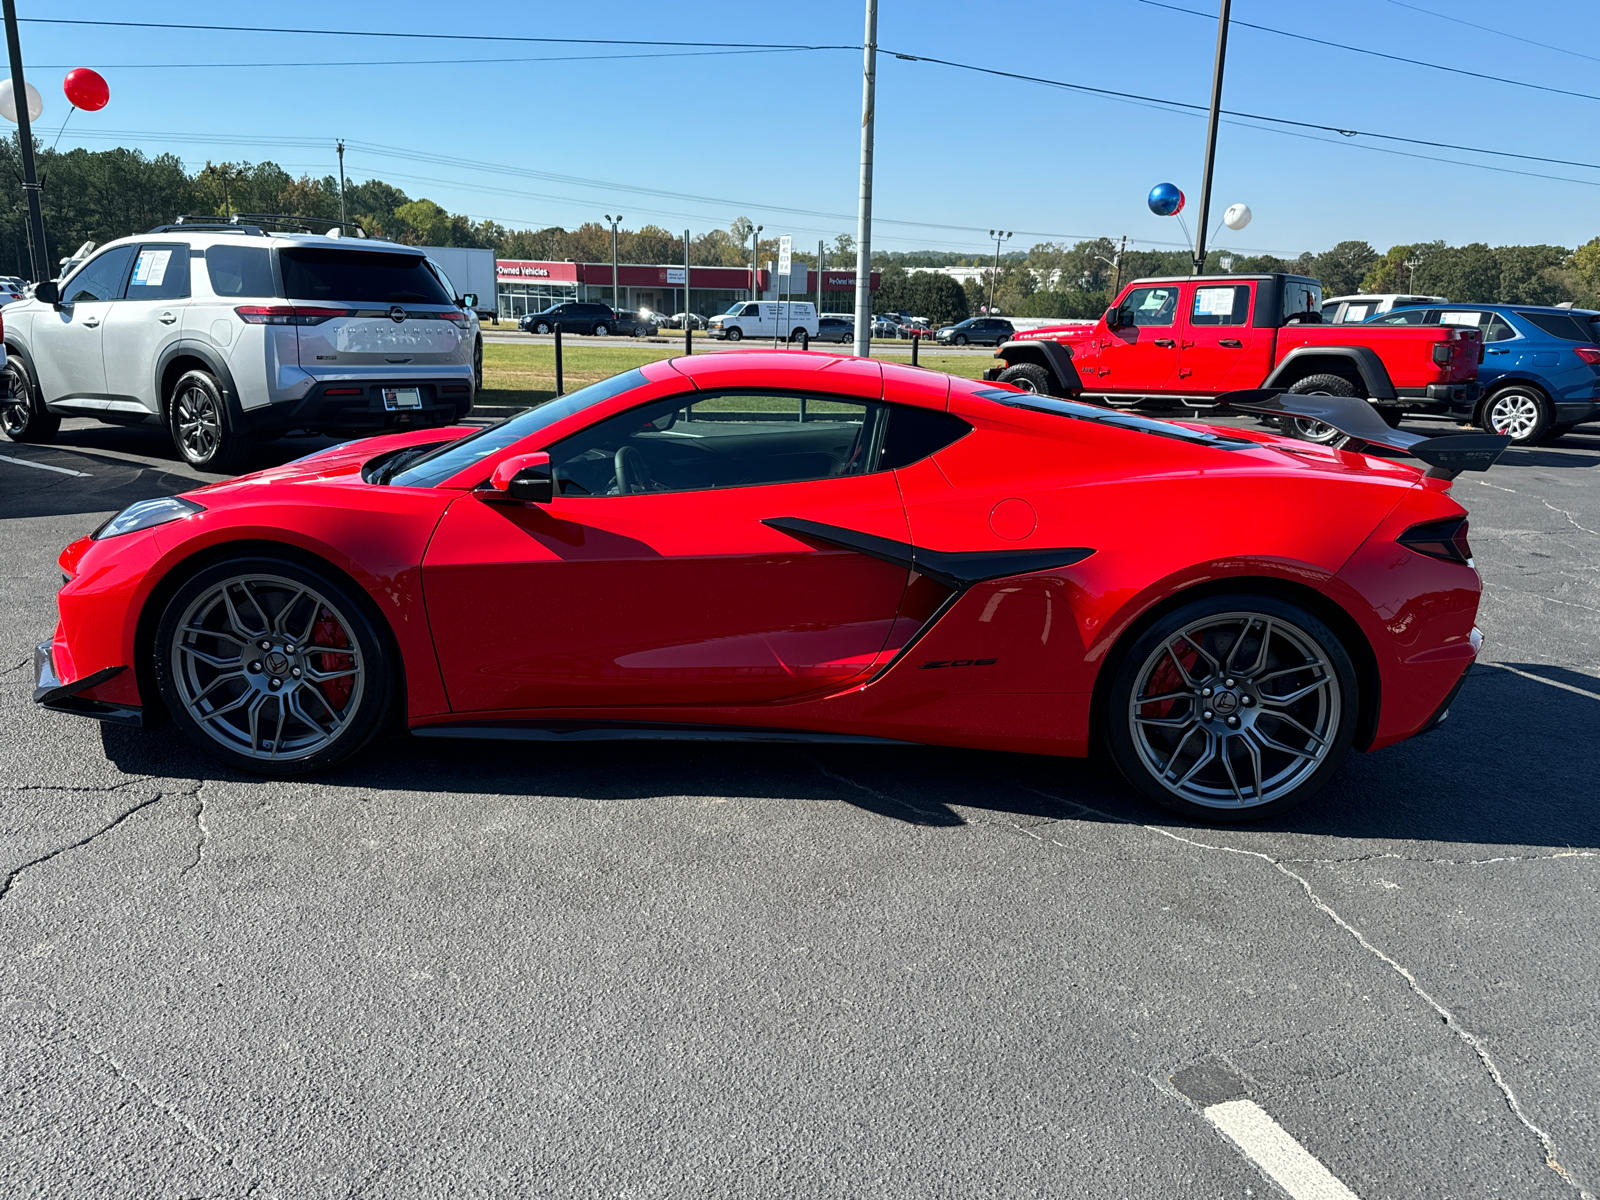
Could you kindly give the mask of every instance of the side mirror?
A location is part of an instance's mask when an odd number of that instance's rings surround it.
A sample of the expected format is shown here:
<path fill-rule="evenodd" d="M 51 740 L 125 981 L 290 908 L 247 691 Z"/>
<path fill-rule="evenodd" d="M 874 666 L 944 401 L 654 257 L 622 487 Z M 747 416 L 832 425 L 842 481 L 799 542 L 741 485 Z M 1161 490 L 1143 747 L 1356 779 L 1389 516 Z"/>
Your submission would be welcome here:
<path fill-rule="evenodd" d="M 60 296 L 59 285 L 54 281 L 42 281 L 35 286 L 34 293 L 34 298 L 42 302 L 54 305 L 60 305 Z"/>
<path fill-rule="evenodd" d="M 1109 329 L 1115 329 L 1119 327 L 1121 311 L 1118 307 L 1114 306 L 1107 309 L 1104 315 L 1104 319 Z"/>
<path fill-rule="evenodd" d="M 478 302 L 478 296 L 474 293 L 466 293 L 461 299 L 460 303 L 463 308 L 467 310 L 472 310 L 476 309 Z"/>
<path fill-rule="evenodd" d="M 510 457 L 496 467 L 487 486 L 479 489 L 475 493 L 479 498 L 492 501 L 546 503 L 554 499 L 554 481 L 549 455 L 543 451 Z"/>

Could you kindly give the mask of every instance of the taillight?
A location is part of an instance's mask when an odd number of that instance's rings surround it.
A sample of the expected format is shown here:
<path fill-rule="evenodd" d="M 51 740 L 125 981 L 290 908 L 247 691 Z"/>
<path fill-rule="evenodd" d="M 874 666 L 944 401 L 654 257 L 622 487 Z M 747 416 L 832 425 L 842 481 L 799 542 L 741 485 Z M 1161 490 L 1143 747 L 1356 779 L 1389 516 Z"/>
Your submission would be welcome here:
<path fill-rule="evenodd" d="M 1448 365 L 1452 360 L 1454 353 L 1454 348 L 1451 342 L 1439 342 L 1434 344 L 1432 351 L 1432 357 L 1434 362 L 1439 365 Z"/>
<path fill-rule="evenodd" d="M 1473 557 L 1467 538 L 1469 523 L 1466 518 L 1451 518 L 1412 526 L 1396 539 L 1402 545 L 1416 553 L 1442 560 L 1473 566 Z"/>
<path fill-rule="evenodd" d="M 1600 365 L 1600 347 L 1586 346 L 1578 346 L 1573 349 L 1582 362 L 1592 365 Z"/>
<path fill-rule="evenodd" d="M 276 305 L 248 305 L 236 307 L 235 312 L 248 324 L 290 325 L 316 325 L 335 318 L 353 316 L 354 309 Z"/>
<path fill-rule="evenodd" d="M 469 324 L 469 319 L 465 313 L 457 311 L 448 311 L 437 314 L 440 318 L 451 322 L 457 325 L 466 328 Z"/>

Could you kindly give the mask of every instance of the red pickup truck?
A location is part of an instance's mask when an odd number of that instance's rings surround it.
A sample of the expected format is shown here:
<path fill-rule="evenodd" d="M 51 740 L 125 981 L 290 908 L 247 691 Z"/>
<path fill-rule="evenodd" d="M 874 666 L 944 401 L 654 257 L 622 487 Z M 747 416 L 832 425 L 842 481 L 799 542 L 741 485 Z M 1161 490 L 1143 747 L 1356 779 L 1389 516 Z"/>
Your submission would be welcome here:
<path fill-rule="evenodd" d="M 995 351 L 1002 363 L 983 376 L 1049 395 L 1070 396 L 1117 407 L 1212 408 L 1219 394 L 1240 389 L 1280 386 L 1294 393 L 1347 395 L 1368 398 L 1392 427 L 1406 411 L 1445 411 L 1450 403 L 1471 405 L 1478 396 L 1477 372 L 1483 349 L 1481 333 L 1469 327 L 1321 325 L 1321 285 L 1316 279 L 1284 274 L 1142 278 L 1129 284 L 1099 321 L 1022 332 Z M 1308 423 L 1294 432 L 1317 441 L 1337 437 L 1328 427 Z"/>

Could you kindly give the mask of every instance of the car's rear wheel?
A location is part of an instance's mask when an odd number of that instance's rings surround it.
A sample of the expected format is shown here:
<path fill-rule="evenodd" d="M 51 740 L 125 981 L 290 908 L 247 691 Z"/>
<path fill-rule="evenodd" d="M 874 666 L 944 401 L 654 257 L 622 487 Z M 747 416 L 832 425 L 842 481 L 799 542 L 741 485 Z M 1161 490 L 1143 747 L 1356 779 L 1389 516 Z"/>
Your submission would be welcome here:
<path fill-rule="evenodd" d="M 197 370 L 183 374 L 174 385 L 169 402 L 169 427 L 175 446 L 186 463 L 198 470 L 232 475 L 242 469 L 249 455 L 250 441 L 242 432 L 232 429 L 222 392 L 215 378 L 207 372 Z"/>
<path fill-rule="evenodd" d="M 61 418 L 46 408 L 21 357 L 13 353 L 8 355 L 3 374 L 0 380 L 0 430 L 12 442 L 41 444 L 52 441 L 59 431 Z"/>
<path fill-rule="evenodd" d="M 592 333 L 593 336 L 604 337 L 609 335 L 610 329 L 606 323 L 601 322 L 596 324 L 593 328 Z"/>
<path fill-rule="evenodd" d="M 1554 424 L 1554 410 L 1547 397 L 1537 389 L 1527 385 L 1517 384 L 1500 389 L 1487 398 L 1480 415 L 1480 425 L 1488 433 L 1509 436 L 1513 445 L 1523 446 L 1535 444 L 1545 438 Z"/>
<path fill-rule="evenodd" d="M 957 346 L 964 346 L 968 344 L 968 338 L 964 335 L 959 334 L 952 337 L 953 344 Z"/>
<path fill-rule="evenodd" d="M 389 657 L 378 631 L 346 587 L 320 572 L 283 559 L 253 558 L 219 563 L 201 571 L 179 588 L 164 609 L 155 635 L 154 666 L 159 691 L 176 724 L 205 752 L 238 769 L 270 775 L 294 775 L 328 766 L 359 750 L 381 726 L 394 693 Z"/>
<path fill-rule="evenodd" d="M 1055 395 L 1055 389 L 1049 371 L 1037 364 L 1023 363 L 1010 366 L 1003 370 L 998 377 L 999 382 L 1007 383 L 1027 391 L 1043 395 Z"/>
<path fill-rule="evenodd" d="M 1349 437 L 1328 424 L 1302 418 L 1293 417 L 1284 419 L 1283 428 L 1288 435 L 1306 441 L 1341 448 L 1350 441 Z M 1356 396 L 1356 387 L 1342 376 L 1331 374 L 1316 374 L 1305 377 L 1287 389 L 1290 394 L 1303 395 Z"/>
<path fill-rule="evenodd" d="M 1320 619 L 1296 604 L 1265 595 L 1226 595 L 1192 602 L 1160 619 L 1134 643 L 1120 662 L 1101 717 L 1110 754 L 1124 775 L 1145 796 L 1183 816 L 1206 821 L 1231 822 L 1261 819 L 1295 807 L 1319 789 L 1337 769 L 1353 740 L 1357 711 L 1356 677 L 1348 653 L 1338 638 Z"/>

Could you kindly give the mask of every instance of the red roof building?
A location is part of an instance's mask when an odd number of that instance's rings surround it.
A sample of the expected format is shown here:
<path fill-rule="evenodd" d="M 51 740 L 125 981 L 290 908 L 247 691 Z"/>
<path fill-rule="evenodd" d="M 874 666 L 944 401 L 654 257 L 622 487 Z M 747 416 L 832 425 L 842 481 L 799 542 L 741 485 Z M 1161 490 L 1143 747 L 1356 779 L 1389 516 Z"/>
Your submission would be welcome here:
<path fill-rule="evenodd" d="M 620 295 L 613 301 L 611 264 L 514 260 L 496 260 L 497 307 L 501 319 L 513 319 L 558 303 L 577 300 L 613 304 L 615 308 L 673 314 L 688 311 L 708 316 L 725 311 L 734 302 L 751 298 L 752 272 L 748 267 L 691 266 L 686 289 L 683 266 L 621 264 L 618 270 Z M 754 272 L 754 284 L 762 298 L 776 298 L 781 294 L 797 300 L 817 300 L 819 279 L 815 270 L 798 268 L 791 277 L 776 276 L 769 267 Z M 821 311 L 852 312 L 854 307 L 855 275 L 853 270 L 823 270 L 821 281 Z M 875 291 L 879 285 L 879 274 L 873 271 L 869 286 Z"/>

